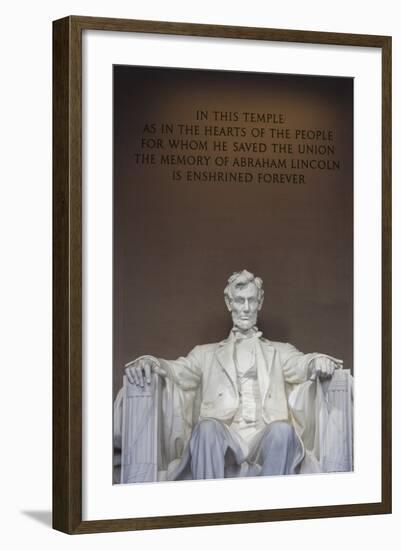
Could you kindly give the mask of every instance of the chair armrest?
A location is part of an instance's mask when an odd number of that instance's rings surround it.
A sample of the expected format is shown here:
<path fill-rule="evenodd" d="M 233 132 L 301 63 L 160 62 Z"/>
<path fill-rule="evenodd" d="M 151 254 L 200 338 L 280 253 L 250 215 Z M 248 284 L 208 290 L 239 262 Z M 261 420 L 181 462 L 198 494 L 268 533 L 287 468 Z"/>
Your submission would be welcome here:
<path fill-rule="evenodd" d="M 160 401 L 160 377 L 153 373 L 150 384 L 145 383 L 144 388 L 130 382 L 124 375 L 123 384 L 122 420 L 121 463 L 121 474 L 120 483 L 148 482 L 157 481 L 159 451 L 158 446 L 159 416 L 161 412 Z"/>
<path fill-rule="evenodd" d="M 353 378 L 348 369 L 336 369 L 332 377 L 328 379 L 309 380 L 304 383 L 292 388 L 289 398 L 291 417 L 296 431 L 304 446 L 305 454 L 300 473 L 331 472 L 347 472 L 353 470 Z"/>
<path fill-rule="evenodd" d="M 321 456 L 322 464 L 324 472 L 339 471 L 352 471 L 353 467 L 353 379 L 349 370 L 343 369 L 339 369 L 334 372 L 332 379 L 322 385 L 326 397 L 327 409 L 327 413 L 326 420 L 322 424 L 320 432 Z"/>

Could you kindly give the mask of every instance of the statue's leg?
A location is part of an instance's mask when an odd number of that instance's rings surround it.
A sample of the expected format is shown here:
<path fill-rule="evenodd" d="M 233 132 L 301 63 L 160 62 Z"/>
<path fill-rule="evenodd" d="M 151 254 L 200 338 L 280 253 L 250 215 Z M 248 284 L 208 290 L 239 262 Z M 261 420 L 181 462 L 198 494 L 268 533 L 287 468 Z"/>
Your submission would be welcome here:
<path fill-rule="evenodd" d="M 286 422 L 277 421 L 270 424 L 265 428 L 262 439 L 260 440 L 258 452 L 258 461 L 262 467 L 260 474 L 262 476 L 292 474 L 298 473 L 300 463 L 303 456 L 302 446 L 293 427 Z"/>
<path fill-rule="evenodd" d="M 225 477 L 225 459 L 226 453 L 229 447 L 234 453 L 239 449 L 233 449 L 233 442 L 224 426 L 220 421 L 213 419 L 202 419 L 195 427 L 191 436 L 190 442 L 191 466 L 192 475 L 193 479 L 216 479 Z"/>

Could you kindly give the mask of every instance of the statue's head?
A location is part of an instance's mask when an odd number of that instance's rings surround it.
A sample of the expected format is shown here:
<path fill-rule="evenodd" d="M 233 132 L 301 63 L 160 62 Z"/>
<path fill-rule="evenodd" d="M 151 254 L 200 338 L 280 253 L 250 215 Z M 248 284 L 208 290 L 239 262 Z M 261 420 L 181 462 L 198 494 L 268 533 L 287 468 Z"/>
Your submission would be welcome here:
<path fill-rule="evenodd" d="M 224 291 L 225 301 L 228 309 L 231 313 L 234 326 L 238 328 L 241 332 L 247 332 L 256 325 L 258 313 L 262 307 L 264 295 L 263 287 L 263 282 L 261 278 L 255 276 L 247 270 L 233 273 L 228 280 L 228 283 Z"/>

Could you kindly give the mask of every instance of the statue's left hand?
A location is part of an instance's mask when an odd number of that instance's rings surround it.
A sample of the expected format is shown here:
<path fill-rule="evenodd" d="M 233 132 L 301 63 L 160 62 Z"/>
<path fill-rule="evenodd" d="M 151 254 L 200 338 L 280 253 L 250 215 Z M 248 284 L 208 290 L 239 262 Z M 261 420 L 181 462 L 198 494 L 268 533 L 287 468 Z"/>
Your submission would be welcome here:
<path fill-rule="evenodd" d="M 342 368 L 343 361 L 339 359 L 333 358 L 326 356 L 319 356 L 313 359 L 311 367 L 311 374 L 310 379 L 316 379 L 317 377 L 321 379 L 330 378 L 334 373 L 337 368 Z"/>

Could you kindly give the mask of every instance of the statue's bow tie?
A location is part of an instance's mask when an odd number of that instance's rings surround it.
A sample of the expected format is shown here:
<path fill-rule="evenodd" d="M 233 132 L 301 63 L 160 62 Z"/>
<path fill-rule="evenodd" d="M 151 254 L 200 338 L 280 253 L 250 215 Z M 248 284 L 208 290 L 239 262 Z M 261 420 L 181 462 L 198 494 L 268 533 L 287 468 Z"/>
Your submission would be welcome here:
<path fill-rule="evenodd" d="M 242 333 L 239 329 L 235 328 L 233 328 L 231 332 L 234 339 L 235 340 L 251 339 L 255 338 L 259 338 L 262 336 L 262 332 L 255 329 L 255 330 L 248 333 Z"/>

